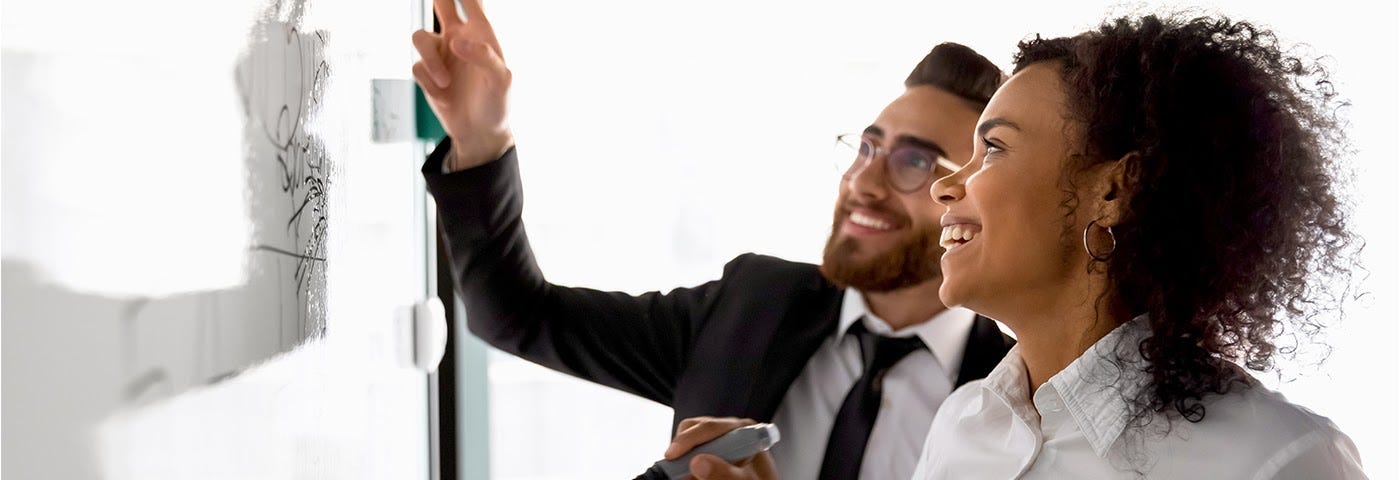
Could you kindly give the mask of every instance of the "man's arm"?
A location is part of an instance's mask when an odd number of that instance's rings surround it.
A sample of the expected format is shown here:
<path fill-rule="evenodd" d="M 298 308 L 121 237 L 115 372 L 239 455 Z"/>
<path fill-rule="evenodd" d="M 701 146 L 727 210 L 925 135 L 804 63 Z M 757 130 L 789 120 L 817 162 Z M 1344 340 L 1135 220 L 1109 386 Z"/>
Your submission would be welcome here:
<path fill-rule="evenodd" d="M 497 348 L 553 369 L 670 405 L 675 382 L 687 359 L 693 339 L 723 283 L 716 281 L 663 294 L 654 292 L 638 296 L 580 288 L 563 287 L 547 282 L 536 263 L 521 220 L 523 201 L 516 152 L 513 148 L 496 161 L 455 173 L 441 174 L 440 164 L 451 148 L 451 140 L 445 141 L 422 167 L 429 191 L 436 199 L 455 279 L 465 304 L 469 330 Z"/>
<path fill-rule="evenodd" d="M 545 280 L 534 260 L 520 217 L 523 203 L 516 155 L 507 119 L 507 94 L 513 78 L 479 0 L 462 0 L 465 19 L 458 15 L 453 0 L 433 0 L 442 32 L 416 31 L 412 40 L 421 57 L 412 72 L 449 137 L 429 158 L 423 169 L 429 192 L 434 195 L 459 292 L 464 299 L 469 329 L 496 347 L 554 369 L 670 405 L 676 379 L 688 355 L 691 339 L 718 284 L 638 296 L 551 285 Z"/>

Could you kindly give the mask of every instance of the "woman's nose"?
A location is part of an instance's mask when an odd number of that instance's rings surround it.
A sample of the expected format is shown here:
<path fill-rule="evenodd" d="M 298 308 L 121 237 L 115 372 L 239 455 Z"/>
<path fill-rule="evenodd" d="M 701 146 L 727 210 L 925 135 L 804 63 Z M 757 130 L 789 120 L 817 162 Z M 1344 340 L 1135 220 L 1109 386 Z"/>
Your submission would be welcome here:
<path fill-rule="evenodd" d="M 930 194 L 936 202 L 942 205 L 947 206 L 962 200 L 965 194 L 963 179 L 965 177 L 963 172 L 968 169 L 965 167 L 958 171 L 939 179 L 932 184 L 930 188 Z"/>

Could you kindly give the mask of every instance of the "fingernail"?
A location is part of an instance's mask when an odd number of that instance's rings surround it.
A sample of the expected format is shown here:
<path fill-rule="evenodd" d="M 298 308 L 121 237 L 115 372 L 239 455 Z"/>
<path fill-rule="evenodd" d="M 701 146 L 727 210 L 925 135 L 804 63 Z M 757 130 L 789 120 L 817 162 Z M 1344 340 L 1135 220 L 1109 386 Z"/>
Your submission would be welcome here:
<path fill-rule="evenodd" d="M 675 443 L 670 443 L 668 447 L 663 455 L 664 458 L 671 458 L 678 453 L 679 446 Z"/>
<path fill-rule="evenodd" d="M 435 84 L 440 88 L 444 89 L 450 87 L 450 78 L 445 75 L 441 74 L 434 74 L 432 76 Z"/>

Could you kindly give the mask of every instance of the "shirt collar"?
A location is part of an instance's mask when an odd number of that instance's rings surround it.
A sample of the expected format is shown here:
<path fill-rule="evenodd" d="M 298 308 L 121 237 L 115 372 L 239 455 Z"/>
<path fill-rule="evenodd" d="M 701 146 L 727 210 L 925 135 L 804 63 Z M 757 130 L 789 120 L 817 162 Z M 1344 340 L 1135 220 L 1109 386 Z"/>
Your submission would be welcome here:
<path fill-rule="evenodd" d="M 1012 347 L 999 363 L 982 381 L 983 390 L 996 396 L 1020 418 L 1034 418 L 1036 414 L 1029 401 L 1028 374 L 1020 353 L 1020 343 Z"/>
<path fill-rule="evenodd" d="M 948 308 L 926 321 L 895 331 L 883 320 L 870 311 L 860 291 L 853 288 L 846 288 L 837 327 L 834 337 L 839 342 L 857 321 L 862 321 L 867 330 L 877 334 L 896 337 L 917 336 L 922 340 L 945 370 L 954 374 L 959 370 L 966 345 L 976 314 L 969 310 L 959 307 Z"/>
<path fill-rule="evenodd" d="M 1129 405 L 1123 398 L 1134 398 L 1151 384 L 1151 379 L 1143 370 L 1143 360 L 1137 350 L 1137 345 L 1152 333 L 1145 314 L 1121 325 L 1099 340 L 1063 370 L 1052 377 L 1036 391 L 1036 396 L 1058 395 L 1096 455 L 1105 458 L 1109 450 L 1122 434 L 1127 426 Z M 1030 394 L 1025 366 L 1018 345 L 1013 347 L 1003 359 L 987 376 L 982 384 L 983 389 L 998 397 L 1021 418 L 1038 418 Z"/>
<path fill-rule="evenodd" d="M 1049 387 L 1060 396 L 1069 414 L 1075 421 L 1097 455 L 1103 458 L 1125 429 L 1128 421 L 1129 405 L 1123 398 L 1136 398 L 1141 391 L 1150 386 L 1151 378 L 1144 371 L 1144 362 L 1137 348 L 1140 342 L 1151 334 L 1149 322 L 1144 314 L 1119 326 L 1098 341 L 1062 371 L 1051 377 L 1043 388 Z"/>

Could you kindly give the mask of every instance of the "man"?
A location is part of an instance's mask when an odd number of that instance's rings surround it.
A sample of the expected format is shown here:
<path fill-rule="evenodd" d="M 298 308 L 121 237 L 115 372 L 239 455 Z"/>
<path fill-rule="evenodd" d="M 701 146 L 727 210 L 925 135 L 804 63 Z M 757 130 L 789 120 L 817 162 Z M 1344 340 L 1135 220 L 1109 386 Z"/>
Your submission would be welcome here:
<path fill-rule="evenodd" d="M 413 40 L 422 58 L 413 71 L 449 136 L 428 159 L 423 169 L 429 191 L 436 199 L 470 330 L 496 347 L 548 367 L 672 406 L 676 420 L 702 415 L 745 417 L 779 424 L 784 436 L 772 454 L 779 470 L 788 478 L 906 478 L 912 473 L 934 412 L 955 386 L 984 376 L 1001 359 L 1011 343 L 990 320 L 939 302 L 940 211 L 927 191 L 932 182 L 970 158 L 975 121 L 1002 78 L 998 68 L 966 47 L 949 43 L 936 47 L 909 75 L 906 92 L 891 103 L 860 136 L 846 138 L 855 160 L 841 184 L 833 226 L 821 267 L 750 254 L 731 260 L 720 279 L 699 286 L 636 296 L 549 284 L 536 265 L 520 218 L 523 201 L 515 148 L 506 119 L 505 99 L 512 78 L 479 0 L 463 0 L 469 22 L 457 17 L 451 0 L 435 0 L 443 33 L 417 32 Z"/>

